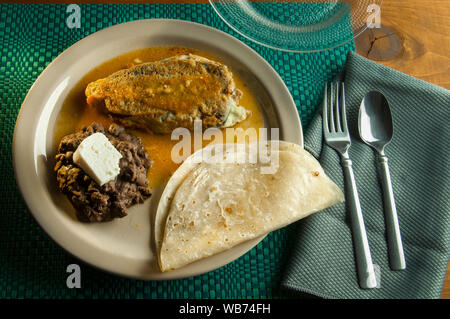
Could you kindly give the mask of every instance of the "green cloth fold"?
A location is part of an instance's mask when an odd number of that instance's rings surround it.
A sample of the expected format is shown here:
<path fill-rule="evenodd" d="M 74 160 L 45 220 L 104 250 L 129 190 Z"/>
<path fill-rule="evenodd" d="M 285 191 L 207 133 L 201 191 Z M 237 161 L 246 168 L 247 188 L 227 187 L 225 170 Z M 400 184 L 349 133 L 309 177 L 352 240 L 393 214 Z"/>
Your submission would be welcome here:
<path fill-rule="evenodd" d="M 349 52 L 345 68 L 345 76 L 347 116 L 352 142 L 349 153 L 352 160 L 373 262 L 380 273 L 379 288 L 368 290 L 359 289 L 349 220 L 344 202 L 299 222 L 293 245 L 281 284 L 283 288 L 293 292 L 304 293 L 327 298 L 436 298 L 440 297 L 449 257 L 449 240 L 450 218 L 448 198 L 449 190 L 449 169 L 450 149 L 449 145 L 450 91 L 404 74 L 366 59 L 353 52 Z M 358 112 L 363 95 L 372 90 L 378 90 L 386 96 L 391 108 L 394 124 L 394 137 L 391 143 L 386 147 L 406 259 L 406 271 L 391 271 L 389 266 L 381 186 L 378 177 L 374 151 L 360 140 L 358 133 Z M 318 158 L 328 175 L 343 189 L 343 174 L 338 154 L 323 142 L 322 135 L 322 119 L 319 112 L 312 120 L 305 133 L 305 147 Z"/>

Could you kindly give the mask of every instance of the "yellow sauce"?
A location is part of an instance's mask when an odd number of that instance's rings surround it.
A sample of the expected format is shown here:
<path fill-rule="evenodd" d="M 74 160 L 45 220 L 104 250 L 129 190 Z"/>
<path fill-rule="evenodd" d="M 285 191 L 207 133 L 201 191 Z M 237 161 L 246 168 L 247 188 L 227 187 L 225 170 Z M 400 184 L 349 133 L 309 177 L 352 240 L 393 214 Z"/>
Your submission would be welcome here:
<path fill-rule="evenodd" d="M 101 124 L 107 128 L 114 121 L 96 108 L 88 105 L 86 101 L 85 90 L 89 83 L 109 75 L 119 70 L 130 67 L 135 64 L 156 61 L 176 55 L 192 53 L 223 63 L 220 59 L 199 50 L 181 47 L 151 47 L 130 52 L 108 61 L 96 67 L 84 76 L 69 93 L 58 116 L 54 134 L 54 147 L 56 148 L 63 136 L 79 131 L 82 127 L 96 122 Z M 148 172 L 148 178 L 150 182 L 150 187 L 155 188 L 167 181 L 180 164 L 174 163 L 171 159 L 172 147 L 180 141 L 172 140 L 170 135 L 161 135 L 135 130 L 128 130 L 140 138 L 153 163 L 152 167 Z M 248 118 L 233 127 L 244 129 L 253 128 L 257 131 L 264 126 L 263 117 L 256 99 L 248 87 L 235 71 L 233 77 L 237 88 L 243 93 L 239 104 L 252 113 Z M 203 147 L 211 141 L 203 141 Z M 224 128 L 223 135 L 225 136 Z"/>

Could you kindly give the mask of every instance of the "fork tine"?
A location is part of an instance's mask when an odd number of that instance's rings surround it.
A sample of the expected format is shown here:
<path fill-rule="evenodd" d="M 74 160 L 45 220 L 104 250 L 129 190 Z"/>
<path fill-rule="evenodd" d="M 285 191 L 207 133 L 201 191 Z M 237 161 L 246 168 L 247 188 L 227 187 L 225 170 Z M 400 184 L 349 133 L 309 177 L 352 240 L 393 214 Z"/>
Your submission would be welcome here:
<path fill-rule="evenodd" d="M 323 128 L 324 132 L 329 132 L 328 115 L 328 85 L 329 84 L 325 83 L 324 93 L 323 102 L 323 109 L 322 113 L 323 117 Z"/>
<path fill-rule="evenodd" d="M 344 82 L 342 82 L 341 85 L 340 89 L 341 91 L 341 112 L 342 126 L 342 130 L 344 133 L 348 131 L 348 129 L 346 117 L 346 112 L 345 93 L 345 89 Z"/>
<path fill-rule="evenodd" d="M 341 128 L 340 112 L 341 108 L 340 97 L 341 99 L 342 94 L 340 91 L 340 82 L 338 81 L 336 81 L 335 86 L 335 93 L 336 91 L 335 100 L 335 107 L 336 127 L 336 132 L 340 132 L 342 131 Z"/>

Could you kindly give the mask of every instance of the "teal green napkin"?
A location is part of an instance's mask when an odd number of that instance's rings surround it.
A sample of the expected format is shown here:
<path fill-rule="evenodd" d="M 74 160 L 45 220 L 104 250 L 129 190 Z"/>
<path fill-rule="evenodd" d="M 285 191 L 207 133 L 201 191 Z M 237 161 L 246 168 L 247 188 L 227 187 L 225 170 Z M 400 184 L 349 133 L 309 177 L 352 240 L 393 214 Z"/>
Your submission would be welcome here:
<path fill-rule="evenodd" d="M 449 189 L 449 169 L 450 149 L 449 145 L 450 95 L 449 91 L 365 59 L 353 52 L 348 53 L 345 71 L 345 77 L 348 125 L 353 138 L 349 156 L 352 160 L 373 262 L 380 275 L 379 288 L 363 291 L 358 285 L 349 219 L 343 203 L 316 214 L 300 222 L 294 239 L 295 243 L 282 280 L 282 287 L 292 292 L 305 293 L 327 298 L 440 298 L 449 255 L 450 216 L 448 199 Z M 377 174 L 375 154 L 370 147 L 361 142 L 358 135 L 358 112 L 363 95 L 372 90 L 381 91 L 387 98 L 391 107 L 394 124 L 394 138 L 386 149 L 389 162 L 406 260 L 406 271 L 391 271 L 389 266 L 381 187 Z M 317 157 L 330 177 L 343 189 L 343 176 L 337 153 L 323 142 L 322 135 L 322 117 L 317 113 L 305 133 L 305 147 Z"/>

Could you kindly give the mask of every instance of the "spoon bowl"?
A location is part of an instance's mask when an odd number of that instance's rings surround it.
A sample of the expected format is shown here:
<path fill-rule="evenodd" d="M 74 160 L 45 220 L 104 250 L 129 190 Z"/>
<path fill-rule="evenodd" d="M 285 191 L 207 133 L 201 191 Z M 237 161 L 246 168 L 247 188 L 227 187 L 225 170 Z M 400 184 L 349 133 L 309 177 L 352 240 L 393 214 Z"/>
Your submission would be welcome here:
<path fill-rule="evenodd" d="M 392 116 L 387 99 L 383 94 L 377 91 L 368 92 L 362 101 L 359 113 L 359 133 L 361 138 L 364 142 L 380 152 L 384 153 L 384 147 L 392 141 L 393 133 L 393 125 Z"/>

